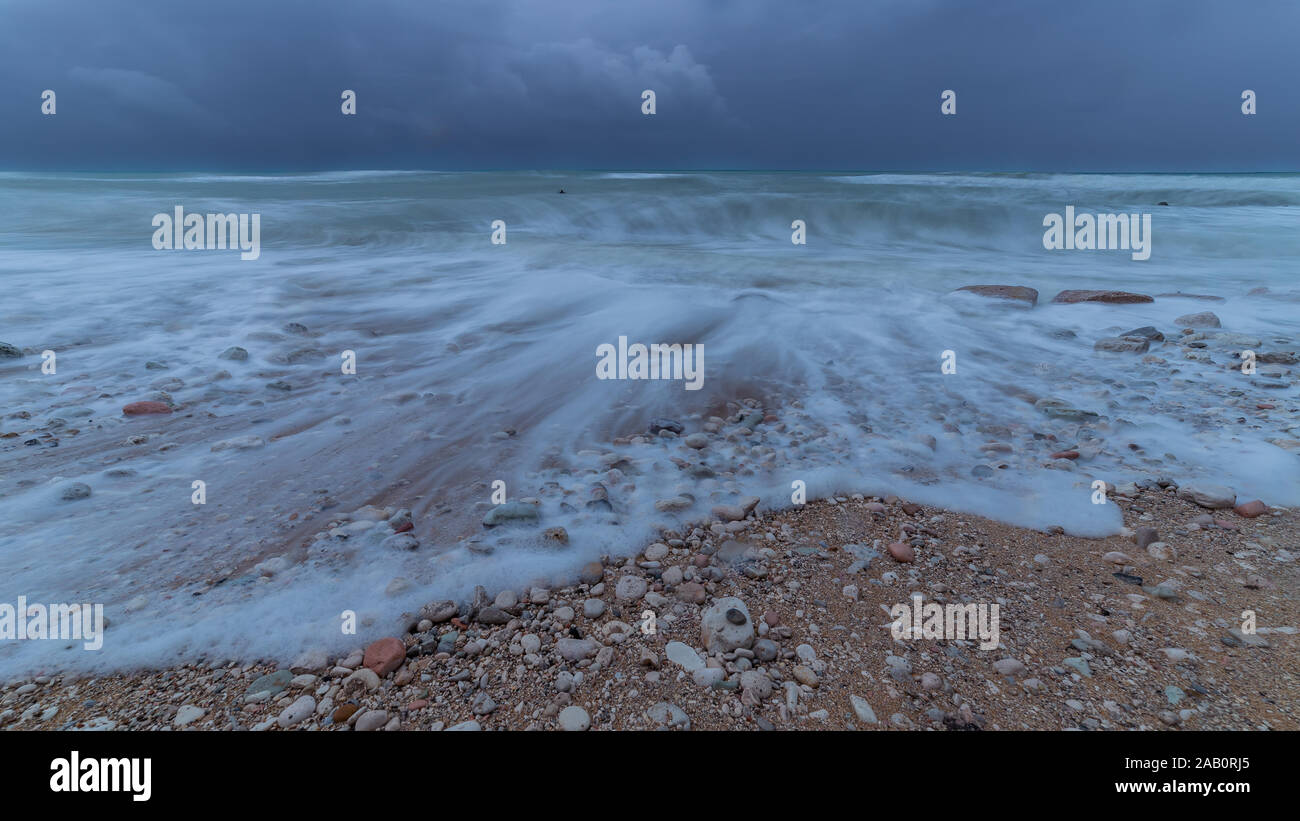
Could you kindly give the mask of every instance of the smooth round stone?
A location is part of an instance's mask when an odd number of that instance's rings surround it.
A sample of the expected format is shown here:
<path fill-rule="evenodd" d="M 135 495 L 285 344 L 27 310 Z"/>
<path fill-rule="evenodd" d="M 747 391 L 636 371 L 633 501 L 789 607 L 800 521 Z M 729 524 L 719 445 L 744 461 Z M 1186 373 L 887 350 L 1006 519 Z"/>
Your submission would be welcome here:
<path fill-rule="evenodd" d="M 316 703 L 313 697 L 309 695 L 304 695 L 297 699 L 280 713 L 277 722 L 283 728 L 287 728 L 295 725 L 314 713 L 316 708 Z"/>
<path fill-rule="evenodd" d="M 683 442 L 689 447 L 695 449 L 702 449 L 708 446 L 709 442 L 707 435 L 700 433 L 695 433 L 684 437 Z"/>
<path fill-rule="evenodd" d="M 92 495 L 92 490 L 90 486 L 84 483 L 76 482 L 64 486 L 60 493 L 60 499 L 64 501 L 73 501 L 88 498 Z"/>
<path fill-rule="evenodd" d="M 887 550 L 890 556 L 900 563 L 910 563 L 914 561 L 915 557 L 914 550 L 909 544 L 902 542 L 894 542 L 887 545 Z"/>
<path fill-rule="evenodd" d="M 759 661 L 768 662 L 775 660 L 779 652 L 779 646 L 773 641 L 769 639 L 763 638 L 758 640 L 754 643 L 753 650 L 755 656 Z"/>
<path fill-rule="evenodd" d="M 811 687 L 817 686 L 819 679 L 816 673 L 810 668 L 803 665 L 799 665 L 794 668 L 793 673 L 795 679 L 801 683 Z"/>
<path fill-rule="evenodd" d="M 582 583 L 590 585 L 599 583 L 603 579 L 604 568 L 600 561 L 594 561 L 583 566 L 579 573 L 579 578 Z"/>
<path fill-rule="evenodd" d="M 563 731 L 586 731 L 591 725 L 590 716 L 584 708 L 575 705 L 571 705 L 560 711 L 557 721 Z"/>
<path fill-rule="evenodd" d="M 646 711 L 646 716 L 660 726 L 671 727 L 679 727 L 685 730 L 689 730 L 691 725 L 689 718 L 683 709 L 667 702 L 658 702 Z"/>
<path fill-rule="evenodd" d="M 615 590 L 615 594 L 618 599 L 631 602 L 641 599 L 648 590 L 648 584 L 645 579 L 637 576 L 624 576 L 618 580 Z"/>
<path fill-rule="evenodd" d="M 584 617 L 591 619 L 596 619 L 603 615 L 606 609 L 604 601 L 600 599 L 588 599 L 584 601 L 583 608 Z"/>
<path fill-rule="evenodd" d="M 279 670 L 262 676 L 251 683 L 246 692 L 249 695 L 265 692 L 274 695 L 287 687 L 294 675 L 288 670 Z"/>
<path fill-rule="evenodd" d="M 369 710 L 356 719 L 354 726 L 355 731 L 365 732 L 378 730 L 389 722 L 389 718 L 388 713 L 383 710 Z"/>

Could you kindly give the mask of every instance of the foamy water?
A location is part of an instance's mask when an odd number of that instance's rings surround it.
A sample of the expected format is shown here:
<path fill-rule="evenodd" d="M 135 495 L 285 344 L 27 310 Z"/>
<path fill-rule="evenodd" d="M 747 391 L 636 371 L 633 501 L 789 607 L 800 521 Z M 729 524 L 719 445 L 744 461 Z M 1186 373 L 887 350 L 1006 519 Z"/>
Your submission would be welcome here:
<path fill-rule="evenodd" d="M 1299 439 L 1294 368 L 1263 365 L 1254 379 L 1224 367 L 1241 343 L 1209 339 L 1214 365 L 1188 360 L 1173 343 L 1151 348 L 1166 364 L 1092 350 L 1096 339 L 1151 324 L 1173 338 L 1175 316 L 1212 309 L 1225 332 L 1259 339 L 1259 351 L 1295 350 L 1300 327 L 1298 176 L 654 174 L 462 174 L 359 172 L 285 176 L 1 174 L 0 341 L 33 351 L 20 360 L 0 360 L 0 432 L 20 435 L 0 440 L 0 601 L 103 602 L 111 623 L 102 651 L 65 650 L 62 642 L 0 642 L 0 672 L 162 663 L 198 655 L 285 656 L 306 647 L 338 648 L 392 630 L 400 613 L 437 598 L 461 598 L 471 588 L 564 579 L 586 559 L 638 549 L 656 526 L 702 520 L 711 506 L 754 493 L 770 508 L 789 504 L 792 481 L 806 481 L 811 499 L 832 492 L 894 493 L 1031 527 L 1103 536 L 1121 525 L 1114 505 L 1092 505 L 1090 481 L 1204 477 L 1274 504 L 1300 504 L 1298 456 L 1276 443 Z M 1069 205 L 1084 213 L 1152 213 L 1152 258 L 1138 262 L 1122 251 L 1044 251 L 1042 218 Z M 154 251 L 152 217 L 180 205 L 188 212 L 260 213 L 262 257 L 242 262 L 237 251 Z M 704 346 L 704 388 L 688 392 L 680 381 L 599 381 L 595 349 L 622 336 L 639 343 L 690 343 Z M 412 508 L 418 551 L 311 541 L 332 520 L 367 503 Z M 695 452 L 676 438 L 626 442 L 657 416 L 679 420 L 691 434 L 748 399 L 775 418 Z M 1173 296 L 1138 305 L 1045 305 L 1067 287 L 1220 295 L 1222 303 Z M 540 500 L 539 525 L 483 531 L 493 481 L 505 481 L 509 498 Z M 966 284 L 1023 284 L 1040 290 L 1040 306 L 1027 311 L 951 291 Z M 1073 470 L 1045 470 L 1046 434 L 1089 451 Z M 164 391 L 179 409 L 172 415 L 125 418 L 121 408 Z M 1046 396 L 1098 415 L 1083 422 L 1048 418 L 1031 403 Z M 351 608 L 369 621 L 360 638 L 340 635 L 338 613 Z M 680 513 L 657 512 L 654 502 L 686 492 L 696 503 Z M 608 488 L 612 513 L 584 506 L 594 482 Z M 547 546 L 539 533 L 557 525 L 569 531 L 570 547 Z M 216 443 L 253 435 L 264 445 L 212 451 Z M 68 482 L 89 484 L 91 498 L 61 501 Z M 806 221 L 807 246 L 790 243 L 792 220 Z M 40 373 L 43 349 L 57 351 L 57 374 Z M 357 374 L 339 373 L 343 350 L 357 352 Z M 506 221 L 508 244 L 491 244 L 492 221 Z M 942 351 L 957 353 L 957 374 L 940 373 Z M 256 565 L 278 555 L 286 566 L 267 577 Z M 193 481 L 206 482 L 207 505 L 191 504 Z M 231 345 L 247 349 L 247 362 L 217 358 Z M 1012 444 L 1011 452 L 980 450 L 991 441 Z"/>

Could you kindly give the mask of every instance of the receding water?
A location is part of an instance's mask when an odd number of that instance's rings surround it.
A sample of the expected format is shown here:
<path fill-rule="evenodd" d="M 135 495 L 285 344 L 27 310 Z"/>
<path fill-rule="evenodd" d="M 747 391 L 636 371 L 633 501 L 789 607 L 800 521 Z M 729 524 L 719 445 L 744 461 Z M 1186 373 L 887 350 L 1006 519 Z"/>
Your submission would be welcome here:
<path fill-rule="evenodd" d="M 1262 365 L 1254 378 L 1228 368 L 1242 343 L 1210 339 L 1199 363 L 1171 342 L 1142 355 L 1094 353 L 1096 339 L 1148 324 L 1175 338 L 1175 316 L 1212 309 L 1226 332 L 1257 338 L 1260 352 L 1296 350 L 1300 329 L 1300 176 L 498 173 L 356 172 L 274 176 L 0 174 L 0 340 L 33 352 L 0 362 L 0 432 L 20 435 L 0 440 L 0 601 L 103 602 L 111 623 L 102 651 L 65 650 L 63 642 L 0 642 L 0 671 L 156 664 L 206 653 L 268 656 L 358 643 L 339 634 L 339 612 L 351 608 L 372 621 L 367 633 L 391 632 L 397 614 L 435 598 L 563 575 L 600 553 L 635 551 L 657 526 L 700 520 L 713 505 L 753 492 L 769 507 L 789 504 L 792 481 L 806 481 L 811 498 L 833 491 L 890 492 L 1027 526 L 1102 536 L 1120 527 L 1114 505 L 1091 504 L 1091 479 L 1205 478 L 1274 504 L 1300 504 L 1294 368 Z M 152 217 L 181 205 L 186 211 L 261 214 L 261 258 L 242 262 L 237 251 L 154 251 Z M 1070 205 L 1081 213 L 1152 213 L 1152 257 L 1136 262 L 1124 251 L 1045 251 L 1043 218 Z M 599 381 L 596 348 L 619 340 L 703 345 L 704 387 L 688 392 L 681 381 Z M 332 516 L 372 503 L 413 509 L 420 549 L 399 554 L 373 545 L 307 549 Z M 672 417 L 697 432 L 710 416 L 732 416 L 750 398 L 776 419 L 698 452 L 673 439 L 624 444 L 654 417 Z M 539 526 L 483 531 L 492 481 L 504 480 L 510 498 L 539 498 Z M 1069 287 L 1218 295 L 1222 302 L 1171 296 L 1136 305 L 1050 305 L 1051 296 Z M 952 291 L 963 284 L 1025 284 L 1041 292 L 1031 311 Z M 173 415 L 124 418 L 121 407 L 164 391 L 179 408 Z M 1032 402 L 1046 396 L 1098 415 L 1083 421 L 1047 418 Z M 1045 469 L 1050 451 L 1077 443 L 1087 452 L 1073 470 Z M 687 491 L 697 503 L 682 513 L 656 512 L 655 501 Z M 594 482 L 607 486 L 613 514 L 584 506 Z M 552 525 L 568 530 L 570 547 L 548 546 L 538 535 Z M 89 484 L 91 498 L 61 501 L 68 482 Z M 213 450 L 215 443 L 252 435 L 264 445 Z M 339 372 L 343 350 L 357 352 L 356 375 Z M 807 245 L 790 243 L 792 221 L 807 223 Z M 40 372 L 43 349 L 57 351 L 57 373 Z M 507 223 L 507 245 L 491 244 L 492 221 Z M 207 505 L 191 504 L 193 481 L 206 482 Z M 247 349 L 247 362 L 217 358 L 230 345 Z M 944 350 L 956 352 L 957 373 L 939 372 Z M 254 566 L 278 555 L 285 565 L 268 576 Z"/>

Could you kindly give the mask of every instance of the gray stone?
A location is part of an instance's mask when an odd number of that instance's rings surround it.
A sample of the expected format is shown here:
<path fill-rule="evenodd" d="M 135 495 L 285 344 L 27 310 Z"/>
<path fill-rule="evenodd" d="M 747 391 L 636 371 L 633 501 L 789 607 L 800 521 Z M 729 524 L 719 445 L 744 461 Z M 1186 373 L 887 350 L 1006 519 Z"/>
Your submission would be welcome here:
<path fill-rule="evenodd" d="M 368 710 L 357 718 L 354 724 L 354 730 L 361 732 L 365 732 L 378 730 L 388 723 L 389 717 L 387 712 L 383 710 Z"/>
<path fill-rule="evenodd" d="M 381 544 L 382 548 L 394 550 L 414 550 L 419 547 L 419 543 L 417 539 L 408 532 L 403 532 L 386 537 Z"/>
<path fill-rule="evenodd" d="M 1082 676 L 1090 678 L 1092 675 L 1090 668 L 1086 661 L 1080 657 L 1072 657 L 1064 659 L 1063 664 L 1072 668 L 1079 672 Z"/>
<path fill-rule="evenodd" d="M 866 700 L 856 695 L 851 695 L 850 700 L 854 711 L 858 719 L 864 723 L 869 724 L 877 724 L 878 720 L 872 708 Z"/>
<path fill-rule="evenodd" d="M 999 674 L 1006 676 L 1015 676 L 1025 672 L 1026 668 L 1024 664 L 1018 660 L 1013 658 L 1005 658 L 994 662 L 993 665 Z"/>
<path fill-rule="evenodd" d="M 689 673 L 703 668 L 705 663 L 694 649 L 679 641 L 669 641 L 664 651 L 668 659 L 680 665 Z"/>
<path fill-rule="evenodd" d="M 1185 315 L 1177 317 L 1173 322 L 1177 325 L 1187 327 L 1216 328 L 1221 327 L 1221 320 L 1212 312 L 1207 311 Z"/>
<path fill-rule="evenodd" d="M 615 588 L 615 595 L 617 599 L 627 602 L 634 602 L 639 600 L 647 593 L 648 583 L 644 578 L 628 575 L 619 579 Z"/>
<path fill-rule="evenodd" d="M 701 615 L 701 643 L 711 652 L 718 651 L 729 652 L 738 648 L 751 648 L 755 638 L 755 629 L 747 607 L 741 599 L 734 597 L 726 597 L 717 600 Z M 734 619 L 741 617 L 738 624 Z"/>
<path fill-rule="evenodd" d="M 517 501 L 512 501 L 493 507 L 484 518 L 483 523 L 485 527 L 493 527 L 508 523 L 523 522 L 535 522 L 541 517 L 537 506 Z"/>
<path fill-rule="evenodd" d="M 60 495 L 60 499 L 64 501 L 71 501 L 84 499 L 90 497 L 92 493 L 91 487 L 85 483 L 75 482 L 64 486 L 61 490 Z"/>
<path fill-rule="evenodd" d="M 593 656 L 599 651 L 599 646 L 594 641 L 587 639 L 561 638 L 556 643 L 556 652 L 569 663 L 574 663 Z"/>
<path fill-rule="evenodd" d="M 1193 502 L 1198 505 L 1210 509 L 1221 509 L 1234 507 L 1236 500 L 1235 492 L 1230 488 L 1220 485 L 1198 482 L 1181 485 L 1177 491 L 1177 497 Z"/>
<path fill-rule="evenodd" d="M 277 694 L 286 688 L 294 676 L 290 670 L 278 670 L 272 673 L 264 675 L 253 681 L 246 691 L 246 695 L 253 695 L 262 692 L 267 692 L 271 695 Z"/>
<path fill-rule="evenodd" d="M 591 725 L 590 716 L 584 708 L 575 705 L 571 705 L 561 710 L 557 719 L 560 726 L 564 731 L 586 731 Z"/>
<path fill-rule="evenodd" d="M 1122 353 L 1146 353 L 1149 349 L 1149 340 L 1141 337 L 1126 338 L 1120 337 L 1098 339 L 1094 346 L 1094 350 Z"/>
<path fill-rule="evenodd" d="M 684 730 L 689 730 L 691 726 L 690 720 L 685 711 L 676 705 L 665 702 L 658 702 L 646 711 L 646 716 L 655 723 L 663 727 L 678 727 Z"/>
<path fill-rule="evenodd" d="M 303 695 L 293 702 L 281 712 L 277 719 L 278 725 L 284 729 L 295 725 L 314 713 L 316 706 L 315 699 L 309 695 Z"/>

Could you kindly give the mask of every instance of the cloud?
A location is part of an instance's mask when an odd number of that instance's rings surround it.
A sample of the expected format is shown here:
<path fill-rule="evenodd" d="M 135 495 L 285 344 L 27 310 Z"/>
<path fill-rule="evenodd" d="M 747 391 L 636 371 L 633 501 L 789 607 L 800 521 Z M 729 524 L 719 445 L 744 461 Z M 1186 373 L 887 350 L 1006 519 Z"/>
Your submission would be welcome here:
<path fill-rule="evenodd" d="M 923 169 L 937 168 L 1218 170 L 1300 167 L 1300 91 L 1288 79 L 1300 73 L 1300 52 L 1289 42 L 1300 21 L 1300 4 L 1264 0 L 1237 7 L 1199 0 L 1107 1 L 1047 9 L 1035 0 L 970 5 L 962 0 L 834 0 L 802 5 L 774 0 L 567 0 L 502 0 L 489 4 L 332 0 L 290 5 L 251 0 L 179 6 L 172 0 L 136 0 L 128 4 L 70 0 L 6 6 L 0 45 L 0 166 L 271 169 L 370 167 L 493 168 L 653 168 L 729 167 Z M 958 117 L 940 119 L 938 94 L 945 87 L 958 90 Z M 1237 109 L 1243 87 L 1259 92 L 1259 116 L 1243 119 Z M 59 92 L 59 115 L 41 118 L 39 92 L 48 87 Z M 342 117 L 338 97 L 345 87 L 358 93 L 358 117 Z M 657 115 L 641 115 L 641 91 L 657 92 Z"/>
<path fill-rule="evenodd" d="M 130 115 L 147 114 L 170 118 L 197 128 L 212 129 L 230 128 L 229 124 L 192 100 L 174 84 L 140 71 L 112 68 L 92 68 L 77 66 L 68 71 L 69 79 L 103 95 L 99 101 Z"/>

